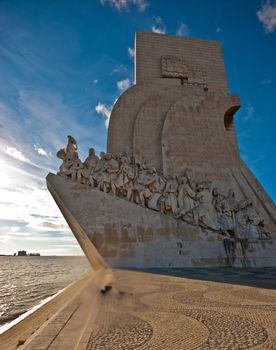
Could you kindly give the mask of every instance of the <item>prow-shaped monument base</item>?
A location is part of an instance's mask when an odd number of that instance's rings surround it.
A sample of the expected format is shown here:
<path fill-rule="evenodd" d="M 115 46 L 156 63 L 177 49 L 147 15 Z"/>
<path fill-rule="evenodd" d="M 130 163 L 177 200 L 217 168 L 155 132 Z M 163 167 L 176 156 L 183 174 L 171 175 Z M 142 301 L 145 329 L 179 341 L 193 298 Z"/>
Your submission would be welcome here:
<path fill-rule="evenodd" d="M 49 174 L 47 178 L 47 185 L 62 213 L 91 264 L 93 268 L 97 268 L 108 265 L 113 267 L 138 269 L 157 268 L 172 268 L 209 266 L 270 266 L 273 262 L 273 240 L 267 240 L 260 241 L 253 239 L 233 240 L 209 229 L 189 224 L 175 218 L 129 202 L 123 199 L 89 187 L 59 175 Z"/>

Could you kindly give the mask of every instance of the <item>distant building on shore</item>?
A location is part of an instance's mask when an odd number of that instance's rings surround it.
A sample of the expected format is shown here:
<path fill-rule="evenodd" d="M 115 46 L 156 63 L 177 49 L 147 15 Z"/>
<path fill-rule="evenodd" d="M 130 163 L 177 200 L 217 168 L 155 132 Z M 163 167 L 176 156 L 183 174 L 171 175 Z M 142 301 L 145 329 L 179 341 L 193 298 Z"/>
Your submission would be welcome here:
<path fill-rule="evenodd" d="M 40 253 L 31 253 L 27 254 L 27 251 L 23 250 L 19 251 L 18 250 L 17 256 L 40 256 Z M 14 256 L 16 256 L 16 253 L 14 253 Z"/>
<path fill-rule="evenodd" d="M 20 256 L 27 256 L 27 252 L 25 250 L 21 250 L 20 252 L 19 250 L 17 255 Z"/>

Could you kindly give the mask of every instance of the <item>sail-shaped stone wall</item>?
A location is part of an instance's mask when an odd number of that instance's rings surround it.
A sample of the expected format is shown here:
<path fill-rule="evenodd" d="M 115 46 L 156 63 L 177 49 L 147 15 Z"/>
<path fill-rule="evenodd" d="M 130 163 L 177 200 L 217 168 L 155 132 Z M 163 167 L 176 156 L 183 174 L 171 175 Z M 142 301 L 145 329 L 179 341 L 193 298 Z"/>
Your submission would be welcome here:
<path fill-rule="evenodd" d="M 276 211 L 274 203 L 240 157 L 234 119 L 235 112 L 240 108 L 239 96 L 228 91 L 225 69 L 220 44 L 216 41 L 140 32 L 135 35 L 135 84 L 121 95 L 112 110 L 108 131 L 107 155 L 103 152 L 99 158 L 91 151 L 84 163 L 78 158 L 76 142 L 70 145 L 71 137 L 66 149 L 57 153 L 63 161 L 59 175 L 49 174 L 47 178 L 48 187 L 91 263 L 97 268 L 102 265 L 133 268 L 204 266 L 276 266 Z"/>

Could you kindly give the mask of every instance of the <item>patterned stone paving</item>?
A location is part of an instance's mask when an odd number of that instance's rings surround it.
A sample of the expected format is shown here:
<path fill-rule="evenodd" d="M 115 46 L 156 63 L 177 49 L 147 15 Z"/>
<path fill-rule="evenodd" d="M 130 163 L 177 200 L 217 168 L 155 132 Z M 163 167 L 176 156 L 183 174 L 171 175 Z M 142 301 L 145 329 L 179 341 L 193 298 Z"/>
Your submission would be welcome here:
<path fill-rule="evenodd" d="M 276 310 L 275 269 L 242 270 L 216 269 L 185 270 L 170 272 L 181 277 L 151 273 L 117 270 L 102 270 L 88 283 L 87 287 L 45 325 L 22 349 L 27 350 L 66 350 L 70 349 L 85 350 L 245 350 L 276 350 Z M 110 281 L 112 289 L 102 295 L 99 288 Z M 259 288 L 265 284 L 266 288 Z M 239 284 L 233 282 L 238 280 Z"/>
<path fill-rule="evenodd" d="M 272 289 L 262 289 L 245 285 L 215 282 L 197 279 L 185 278 L 116 270 L 115 275 L 116 284 L 109 295 L 103 297 L 102 311 L 97 320 L 97 326 L 92 330 L 86 350 L 132 349 L 151 350 L 161 349 L 168 350 L 215 350 L 276 349 L 276 291 Z M 256 284 L 256 274 L 251 273 L 252 283 Z M 236 272 L 235 278 L 247 272 L 242 270 Z M 273 287 L 274 280 L 269 284 Z M 243 282 L 241 276 L 239 282 Z"/>
<path fill-rule="evenodd" d="M 118 349 L 125 350 L 134 349 L 139 347 L 147 342 L 151 337 L 153 333 L 152 326 L 146 321 L 139 318 L 126 313 L 118 314 L 115 313 L 112 315 L 109 313 L 102 316 L 100 320 L 100 325 L 96 329 L 92 331 L 87 348 L 95 350 Z M 107 323 L 102 321 L 105 320 L 107 315 L 109 319 Z M 110 316 L 113 320 L 113 322 L 110 322 Z"/>

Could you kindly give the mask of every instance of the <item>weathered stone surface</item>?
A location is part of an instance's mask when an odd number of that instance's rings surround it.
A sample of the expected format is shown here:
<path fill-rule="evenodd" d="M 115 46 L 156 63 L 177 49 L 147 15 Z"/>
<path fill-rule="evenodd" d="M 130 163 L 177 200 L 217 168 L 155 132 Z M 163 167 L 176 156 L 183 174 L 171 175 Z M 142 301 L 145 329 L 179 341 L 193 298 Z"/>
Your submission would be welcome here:
<path fill-rule="evenodd" d="M 64 216 L 85 252 L 89 256 L 82 242 L 84 231 L 94 246 L 88 251 L 93 257 L 96 250 L 109 265 L 117 267 L 134 268 L 199 266 L 268 266 L 276 263 L 276 258 L 274 252 L 274 246 L 271 240 L 249 242 L 250 247 L 241 247 L 241 243 L 237 243 L 239 254 L 233 253 L 234 246 L 225 246 L 223 242 L 223 236 L 209 230 L 187 224 L 172 217 L 143 207 L 95 189 L 91 188 L 57 175 L 49 174 L 47 178 L 48 187 L 62 211 Z M 90 259 L 93 267 L 94 260 Z M 72 225 L 75 221 L 77 226 Z M 66 211 L 62 210 L 66 207 Z"/>
<path fill-rule="evenodd" d="M 162 70 L 162 59 L 171 58 L 171 62 L 175 66 L 170 70 L 175 73 L 165 80 L 177 79 L 180 84 L 179 78 L 188 78 L 188 82 L 205 85 L 203 80 L 201 83 L 202 77 L 202 73 L 206 75 L 206 81 L 210 91 L 217 91 L 228 92 L 227 83 L 220 43 L 216 41 L 168 35 L 162 35 L 154 33 L 137 32 L 135 40 L 135 76 L 136 84 L 164 78 L 164 70 Z M 179 64 L 177 65 L 176 61 L 185 61 L 187 74 L 179 76 L 179 68 L 183 68 Z"/>
<path fill-rule="evenodd" d="M 101 254 L 112 267 L 144 267 L 219 266 L 223 265 L 244 266 L 266 266 L 275 265 L 276 215 L 275 205 L 240 157 L 233 116 L 240 106 L 239 96 L 228 92 L 227 82 L 220 44 L 214 41 L 149 33 L 136 33 L 135 70 L 136 84 L 125 92 L 118 100 L 112 110 L 108 133 L 108 153 L 101 153 L 99 158 L 91 148 L 88 157 L 83 163 L 78 157 L 76 140 L 69 135 L 67 148 L 58 152 L 58 157 L 63 160 L 59 174 L 64 177 L 47 176 L 48 186 L 86 253 L 90 255 L 90 261 L 98 266 L 102 265 Z M 93 246 L 85 248 L 84 235 L 90 238 Z M 91 258 L 96 251 L 96 262 Z"/>

